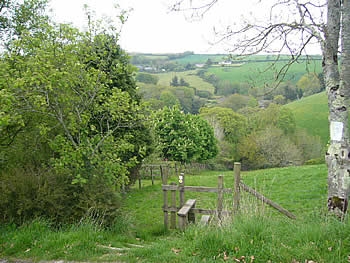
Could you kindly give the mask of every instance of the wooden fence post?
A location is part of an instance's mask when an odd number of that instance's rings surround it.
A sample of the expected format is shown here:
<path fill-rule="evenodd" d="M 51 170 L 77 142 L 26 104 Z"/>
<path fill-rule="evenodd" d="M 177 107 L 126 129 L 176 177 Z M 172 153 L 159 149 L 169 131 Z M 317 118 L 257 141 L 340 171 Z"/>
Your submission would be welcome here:
<path fill-rule="evenodd" d="M 184 189 L 185 183 L 185 177 L 184 173 L 180 173 L 179 178 L 179 188 L 180 204 L 180 208 L 184 205 L 185 201 Z"/>
<path fill-rule="evenodd" d="M 237 162 L 235 162 L 234 165 L 234 197 L 233 208 L 234 214 L 237 214 L 239 212 L 240 202 L 240 183 L 241 179 L 240 175 L 241 167 L 241 163 Z"/>
<path fill-rule="evenodd" d="M 169 209 L 168 202 L 168 191 L 163 189 L 163 203 L 164 219 L 164 223 L 165 229 L 168 229 L 168 207 Z M 162 178 L 162 183 L 163 185 L 167 185 L 168 181 L 168 179 L 166 175 L 165 174 Z"/>
<path fill-rule="evenodd" d="M 160 175 L 162 179 L 163 177 L 163 172 L 164 174 L 163 168 L 162 164 L 161 166 L 160 164 Z"/>
<path fill-rule="evenodd" d="M 138 173 L 138 180 L 139 188 L 140 190 L 142 186 L 141 179 L 142 181 L 141 177 L 142 175 L 139 171 Z"/>
<path fill-rule="evenodd" d="M 217 209 L 218 219 L 221 220 L 222 218 L 223 202 L 223 177 L 224 176 L 220 175 L 218 177 L 218 192 Z"/>
<path fill-rule="evenodd" d="M 171 192 L 171 208 L 170 223 L 170 227 L 171 229 L 175 229 L 176 227 L 176 213 L 177 209 L 176 202 L 176 189 L 172 189 Z M 175 186 L 177 185 L 174 181 L 171 185 Z"/>

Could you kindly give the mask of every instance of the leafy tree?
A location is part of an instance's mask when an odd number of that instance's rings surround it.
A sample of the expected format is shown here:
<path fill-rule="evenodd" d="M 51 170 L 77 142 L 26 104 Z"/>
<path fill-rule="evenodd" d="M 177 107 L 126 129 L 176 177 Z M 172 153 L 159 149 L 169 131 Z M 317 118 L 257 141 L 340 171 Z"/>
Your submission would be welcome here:
<path fill-rule="evenodd" d="M 180 102 L 181 106 L 181 107 L 185 113 L 192 113 L 193 111 L 193 101 L 195 92 L 193 88 L 179 86 L 172 89 L 171 88 L 171 92 L 173 92 Z"/>
<path fill-rule="evenodd" d="M 273 101 L 275 104 L 279 104 L 282 105 L 286 103 L 286 98 L 282 95 L 276 95 L 275 97 L 274 95 Z"/>
<path fill-rule="evenodd" d="M 297 99 L 300 99 L 303 95 L 303 90 L 299 88 L 292 83 L 288 81 L 289 82 L 283 82 L 271 93 L 275 96 L 281 95 L 284 96 L 287 101 L 293 101 Z"/>
<path fill-rule="evenodd" d="M 255 109 L 257 110 L 251 109 L 244 112 L 248 117 L 250 128 L 250 130 L 255 131 L 263 130 L 267 127 L 272 126 L 276 127 L 282 130 L 286 134 L 293 134 L 296 128 L 296 124 L 295 119 L 293 113 L 290 109 L 282 107 L 281 105 L 277 105 L 272 103 L 265 109 Z"/>
<path fill-rule="evenodd" d="M 177 105 L 178 107 L 180 104 L 180 103 L 177 97 L 171 92 L 167 90 L 166 90 L 162 92 L 160 96 L 160 101 L 162 101 L 164 105 L 170 108 Z"/>
<path fill-rule="evenodd" d="M 254 107 L 258 104 L 256 99 L 250 96 L 248 96 L 237 94 L 232 94 L 224 99 L 219 105 L 223 107 L 231 108 L 232 110 L 237 111 L 242 108 L 247 107 Z"/>
<path fill-rule="evenodd" d="M 293 164 L 294 165 L 302 164 L 302 153 L 298 148 L 280 129 L 271 126 L 263 130 L 251 134 L 242 140 L 238 147 L 240 155 L 243 161 L 244 165 L 254 169 L 258 168 L 262 168 L 284 166 Z"/>
<path fill-rule="evenodd" d="M 303 91 L 303 95 L 305 96 L 309 96 L 313 94 L 317 93 L 321 91 L 321 84 L 318 77 L 315 73 L 310 73 L 303 75 L 297 83 L 297 86 Z"/>
<path fill-rule="evenodd" d="M 156 113 L 154 117 L 154 128 L 157 140 L 158 140 L 158 148 L 161 153 L 163 158 L 170 160 L 179 161 L 183 163 L 188 163 L 194 161 L 202 161 L 210 159 L 216 156 L 217 150 L 216 141 L 211 127 L 205 120 L 198 116 L 182 113 L 178 107 L 173 107 L 172 109 L 168 108 L 164 108 Z"/>
<path fill-rule="evenodd" d="M 24 22 L 25 8 L 30 4 L 29 8 L 35 8 L 40 1 L 26 1 L 18 10 L 23 10 L 13 19 L 16 23 L 13 31 L 18 35 L 7 44 L 8 50 L 3 53 L 0 62 L 2 66 L 0 70 L 3 74 L 0 81 L 1 105 L 0 116 L 1 150 L 0 154 L 2 170 L 7 170 L 9 175 L 19 164 L 26 169 L 39 170 L 45 168 L 46 180 L 56 181 L 61 175 L 65 178 L 60 184 L 63 198 L 76 197 L 67 204 L 76 209 L 67 209 L 65 218 L 76 221 L 93 206 L 101 213 L 110 209 L 109 205 L 116 202 L 117 195 L 122 186 L 133 181 L 142 159 L 148 155 L 152 147 L 152 137 L 145 121 L 145 109 L 141 103 L 141 98 L 137 92 L 134 78 L 135 68 L 130 65 L 128 55 L 118 46 L 118 37 L 98 28 L 84 33 L 68 25 L 57 25 L 50 23 L 45 16 L 34 23 Z M 9 180 L 5 185 L 13 186 L 12 177 L 4 177 Z M 104 189 L 99 193 L 91 191 L 93 189 Z M 33 9 L 29 14 L 41 11 Z M 39 184 L 36 190 L 41 190 Z"/>
<path fill-rule="evenodd" d="M 239 158 L 237 150 L 237 146 L 242 139 L 246 136 L 247 128 L 247 119 L 243 115 L 236 113 L 231 109 L 227 108 L 215 107 L 209 108 L 202 108 L 200 112 L 200 116 L 207 120 L 213 128 L 215 136 L 219 142 L 220 152 L 219 158 L 219 162 L 224 161 L 224 163 L 231 162 L 235 160 L 239 160 Z"/>

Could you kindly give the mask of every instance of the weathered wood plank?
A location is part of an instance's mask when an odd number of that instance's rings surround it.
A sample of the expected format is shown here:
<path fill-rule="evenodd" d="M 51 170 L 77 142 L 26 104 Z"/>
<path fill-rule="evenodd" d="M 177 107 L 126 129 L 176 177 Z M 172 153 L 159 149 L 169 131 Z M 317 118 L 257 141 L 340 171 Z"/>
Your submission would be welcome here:
<path fill-rule="evenodd" d="M 180 216 L 186 216 L 190 210 L 195 204 L 196 203 L 196 199 L 189 199 L 180 210 L 179 210 L 177 214 Z"/>
<path fill-rule="evenodd" d="M 217 187 L 213 187 L 195 186 L 185 186 L 184 189 L 185 191 L 198 192 L 207 192 L 218 193 L 219 191 L 219 190 Z M 220 189 L 221 192 L 222 190 L 222 193 L 232 193 L 232 189 L 230 188 L 222 188 L 224 189 Z"/>
<path fill-rule="evenodd" d="M 195 207 L 196 201 L 195 199 L 189 199 L 185 204 L 178 212 L 178 218 L 179 228 L 180 230 L 184 230 L 189 221 L 193 223 L 195 223 L 195 215 L 192 210 L 192 212 L 190 212 L 193 207 Z"/>
<path fill-rule="evenodd" d="M 248 186 L 241 182 L 240 183 L 240 187 L 244 190 L 250 193 L 260 200 L 267 204 L 271 206 L 288 217 L 292 219 L 296 219 L 296 216 L 276 203 L 269 199 L 264 196 Z"/>
<path fill-rule="evenodd" d="M 184 191 L 199 192 L 205 192 L 218 193 L 219 191 L 220 190 L 216 187 L 212 187 L 194 186 L 185 186 L 183 187 Z M 174 190 L 178 190 L 180 189 L 179 186 L 175 185 L 162 185 L 162 190 L 166 190 L 170 191 Z M 222 193 L 232 193 L 232 189 L 230 188 L 223 188 L 222 191 Z"/>
<path fill-rule="evenodd" d="M 173 210 L 170 214 L 170 227 L 171 229 L 175 229 L 176 227 L 176 212 L 174 211 Z M 177 208 L 176 203 L 176 190 L 172 190 L 171 193 L 171 207 L 172 209 L 176 209 Z M 175 184 L 177 183 L 172 183 Z"/>
<path fill-rule="evenodd" d="M 175 190 L 175 191 L 178 190 L 178 186 L 176 185 L 162 185 L 162 190 L 170 191 Z"/>

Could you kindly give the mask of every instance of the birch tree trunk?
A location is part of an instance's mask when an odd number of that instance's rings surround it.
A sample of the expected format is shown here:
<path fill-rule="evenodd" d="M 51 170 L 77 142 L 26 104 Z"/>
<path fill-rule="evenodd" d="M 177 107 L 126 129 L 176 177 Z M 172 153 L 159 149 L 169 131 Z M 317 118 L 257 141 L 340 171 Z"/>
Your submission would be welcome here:
<path fill-rule="evenodd" d="M 350 47 L 349 38 L 349 21 L 345 22 L 349 15 L 349 7 L 344 7 L 349 5 L 348 0 L 344 1 L 343 10 L 340 0 L 329 0 L 328 4 L 327 25 L 325 29 L 325 40 L 323 43 L 323 70 L 328 98 L 329 114 L 330 136 L 330 144 L 325 158 L 328 168 L 328 209 L 342 218 L 347 210 L 349 190 L 349 174 L 350 170 L 349 163 L 349 148 L 348 127 L 347 94 L 349 74 L 349 51 L 346 50 Z M 342 45 L 341 70 L 339 73 L 338 56 L 338 51 L 341 25 L 342 23 L 342 36 L 343 40 Z"/>

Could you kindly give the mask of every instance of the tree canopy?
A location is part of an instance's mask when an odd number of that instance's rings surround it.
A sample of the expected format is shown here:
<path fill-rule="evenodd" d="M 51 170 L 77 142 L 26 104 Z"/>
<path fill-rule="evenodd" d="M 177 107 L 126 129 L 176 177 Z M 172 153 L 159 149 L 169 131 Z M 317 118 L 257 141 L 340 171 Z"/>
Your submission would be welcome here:
<path fill-rule="evenodd" d="M 155 113 L 154 120 L 154 128 L 158 144 L 158 148 L 161 153 L 163 158 L 170 160 L 179 161 L 183 163 L 187 163 L 195 161 L 202 161 L 210 159 L 216 156 L 217 152 L 218 152 L 212 127 L 203 119 L 197 115 L 185 114 L 176 106 L 172 108 L 165 107 L 161 110 Z"/>

